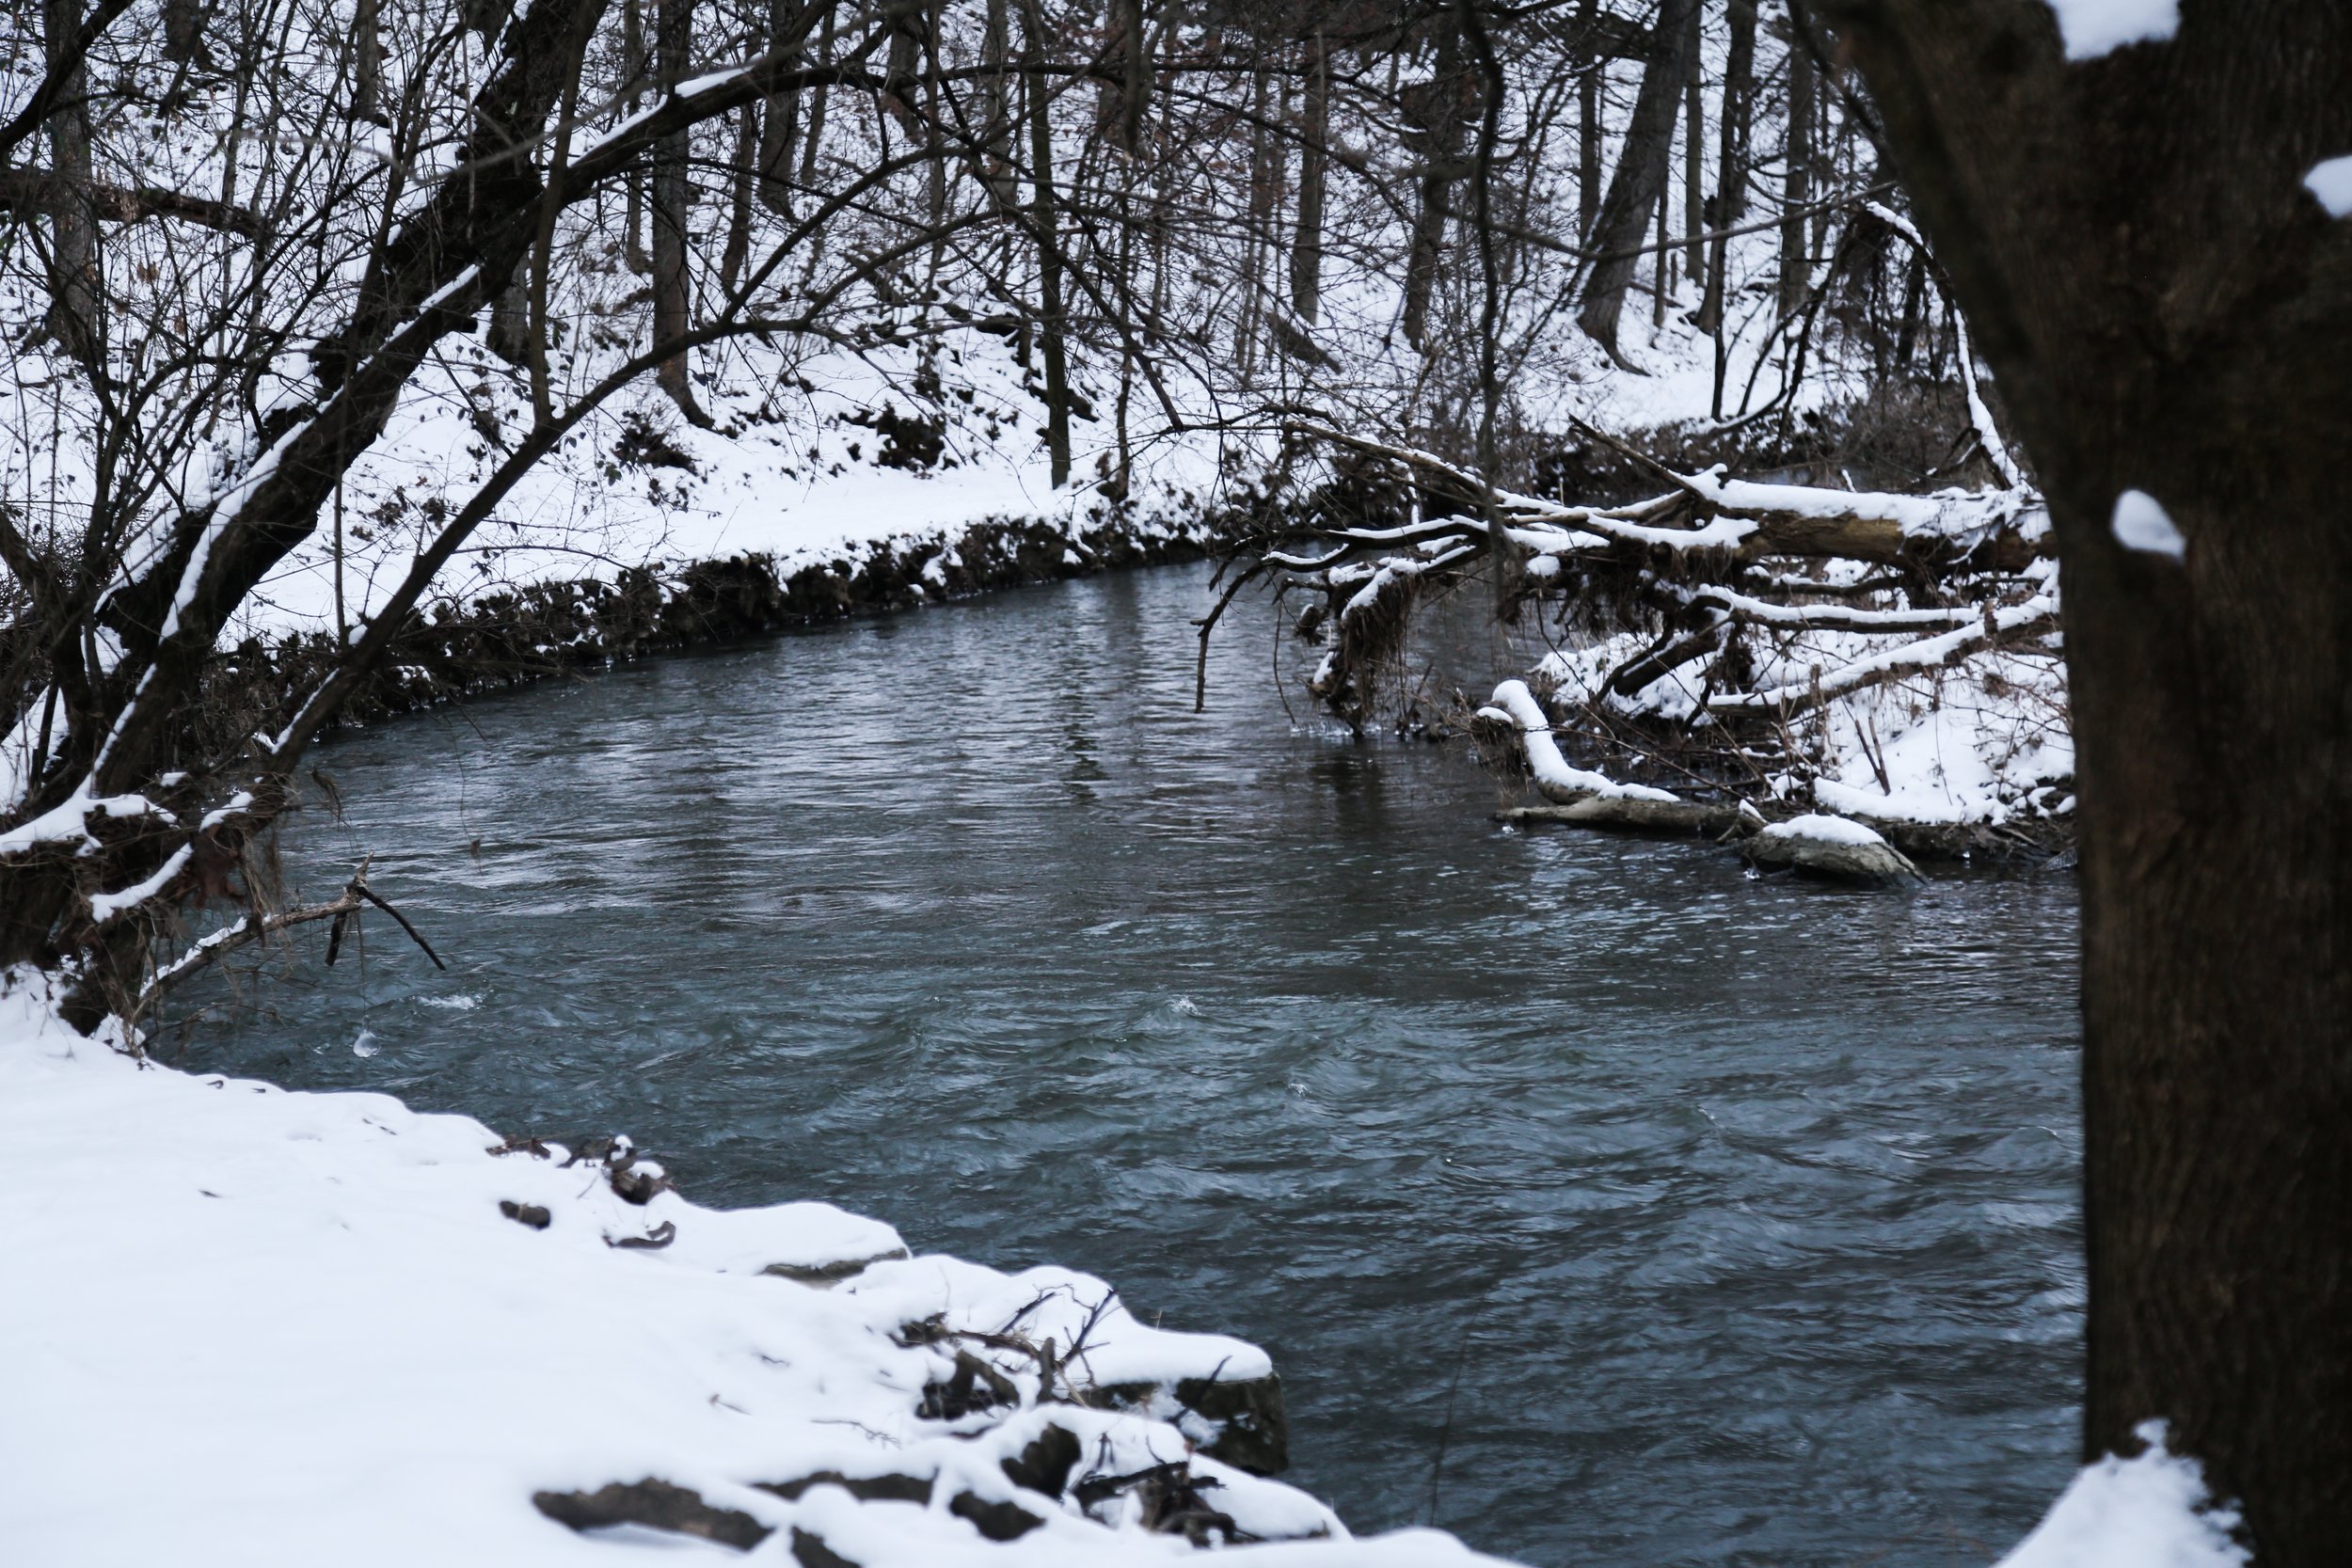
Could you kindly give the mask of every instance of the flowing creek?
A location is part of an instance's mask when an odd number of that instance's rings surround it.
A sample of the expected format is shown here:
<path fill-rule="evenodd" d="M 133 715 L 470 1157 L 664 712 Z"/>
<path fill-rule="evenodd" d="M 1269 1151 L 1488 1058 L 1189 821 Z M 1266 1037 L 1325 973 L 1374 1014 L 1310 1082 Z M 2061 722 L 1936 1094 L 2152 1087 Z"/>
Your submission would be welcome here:
<path fill-rule="evenodd" d="M 307 895 L 330 895 L 358 858 L 452 962 L 438 974 L 380 916 L 333 971 L 313 928 L 261 984 L 209 979 L 164 1055 L 305 1088 L 379 1088 L 514 1132 L 632 1132 L 705 1204 L 821 1197 L 898 1225 L 912 1245 L 1012 1268 L 1052 1259 L 1108 1277 L 1143 1317 L 1253 1338 L 1272 1352 L 1289 1392 L 1295 1481 L 1365 1531 L 1434 1519 L 1481 1547 L 1549 1567 L 1989 1563 L 2035 1520 L 2072 1470 L 2081 1325 L 2074 880 L 2064 873 L 1952 874 L 1909 897 L 1746 878 L 1726 850 L 1494 825 L 1495 786 L 1456 746 L 1350 741 L 1272 686 L 1264 616 L 1238 616 L 1214 646 L 1208 712 L 1192 713 L 1193 617 L 1207 605 L 1205 570 L 1176 567 L 1023 592 L 539 687 L 346 736 L 318 753 L 346 809 L 289 831 L 286 863 Z"/>

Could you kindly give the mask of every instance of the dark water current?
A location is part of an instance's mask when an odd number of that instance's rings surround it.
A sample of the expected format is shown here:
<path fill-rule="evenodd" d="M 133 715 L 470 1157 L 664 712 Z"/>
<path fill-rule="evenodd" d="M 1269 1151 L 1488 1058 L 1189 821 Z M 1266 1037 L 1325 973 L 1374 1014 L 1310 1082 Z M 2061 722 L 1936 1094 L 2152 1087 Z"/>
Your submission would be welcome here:
<path fill-rule="evenodd" d="M 325 750 L 349 816 L 296 833 L 289 859 L 310 892 L 332 891 L 358 853 L 453 961 L 444 977 L 372 922 L 365 967 L 320 968 L 318 940 L 233 1019 L 196 1024 L 184 1059 L 300 1085 L 380 1087 L 515 1132 L 631 1131 L 707 1203 L 820 1196 L 896 1223 L 914 1244 L 1009 1267 L 1057 1260 L 1108 1276 L 1144 1316 L 1263 1342 L 1288 1382 L 1297 1481 L 1365 1530 L 1417 1521 L 1435 1517 L 1480 1546 L 1545 1565 L 1986 1564 L 2033 1522 L 2071 1468 L 2080 1304 L 2072 882 L 2061 875 L 1948 878 L 1910 898 L 1750 879 L 1710 848 L 1495 827 L 1493 786 L 1452 749 L 1365 743 L 1285 719 L 1259 619 L 1218 642 L 1208 714 L 1191 713 L 1191 628 L 1206 577 L 1178 569 L 1032 591 L 535 689 L 358 735 Z"/>

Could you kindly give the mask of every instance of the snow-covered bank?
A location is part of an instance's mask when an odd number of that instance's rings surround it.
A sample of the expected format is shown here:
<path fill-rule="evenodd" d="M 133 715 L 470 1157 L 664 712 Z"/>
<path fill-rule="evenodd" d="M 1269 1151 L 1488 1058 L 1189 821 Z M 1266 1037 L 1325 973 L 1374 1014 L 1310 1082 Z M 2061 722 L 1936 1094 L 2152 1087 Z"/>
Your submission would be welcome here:
<path fill-rule="evenodd" d="M 798 381 L 765 363 L 715 379 L 704 394 L 722 422 L 697 429 L 650 388 L 596 417 L 530 472 L 400 629 L 380 669 L 346 704 L 345 717 L 364 721 L 570 671 L 1112 569 L 1198 559 L 1212 546 L 1221 516 L 1260 499 L 1242 449 L 1208 431 L 1139 444 L 1123 471 L 1108 434 L 1079 451 L 1093 480 L 1056 489 L 1021 420 L 1031 393 L 988 335 L 962 330 L 921 358 L 901 349 L 798 362 Z M 501 431 L 529 422 L 528 400 L 512 369 L 469 340 L 425 375 L 381 445 L 354 469 L 341 502 L 343 524 L 307 540 L 241 613 L 213 680 L 219 696 L 263 712 L 298 703 L 339 662 L 338 617 L 354 628 L 377 611 L 429 538 L 497 466 Z M 930 399 L 903 411 L 895 400 L 908 382 L 930 388 Z M 787 421 L 773 405 L 789 393 L 798 420 Z"/>
<path fill-rule="evenodd" d="M 815 1202 L 720 1212 L 685 1202 L 645 1165 L 515 1142 L 461 1117 L 416 1115 L 384 1095 L 301 1093 L 143 1064 L 56 1026 L 23 983 L 0 1002 L 0 1128 L 20 1171 L 8 1292 L 0 1292 L 0 1559 L 30 1568 L 126 1564 L 588 1564 L 663 1545 L 719 1559 L 822 1565 L 1157 1562 L 1230 1534 L 1252 1560 L 1361 1568 L 1491 1561 L 1429 1530 L 1357 1541 L 1315 1500 L 1202 1451 L 1249 1452 L 1200 1410 L 1270 1377 L 1263 1353 L 1230 1338 L 1151 1330 L 1126 1314 L 1101 1280 L 1049 1267 L 1009 1275 L 947 1258 L 907 1258 L 893 1228 Z M 2090 1467 L 2003 1568 L 2231 1568 L 2244 1560 L 2202 1505 L 2194 1466 L 2155 1451 Z M 637 1516 L 707 1533 L 564 1524 Z"/>
<path fill-rule="evenodd" d="M 1218 1399 L 1271 1378 L 1264 1354 L 1238 1340 L 1146 1328 L 1095 1278 L 1048 1267 L 1009 1275 L 947 1258 L 909 1258 L 891 1227 L 816 1203 L 713 1212 L 663 1190 L 630 1203 L 604 1160 L 515 1147 L 464 1117 L 415 1115 L 388 1096 L 297 1093 L 144 1065 L 50 1022 L 30 983 L 0 1001 L 0 1128 L 26 1178 L 0 1318 L 8 1416 L 0 1423 L 0 1557 L 21 1565 L 608 1562 L 651 1544 L 733 1552 L 640 1526 L 579 1533 L 555 1518 L 627 1517 L 651 1497 L 672 1523 L 754 1546 L 749 1560 L 816 1564 L 1152 1562 L 1224 1538 L 1293 1542 L 1248 1548 L 1262 1559 L 1338 1565 L 1485 1561 L 1431 1531 L 1360 1542 L 1306 1495 L 1206 1455 L 1260 1406 Z"/>

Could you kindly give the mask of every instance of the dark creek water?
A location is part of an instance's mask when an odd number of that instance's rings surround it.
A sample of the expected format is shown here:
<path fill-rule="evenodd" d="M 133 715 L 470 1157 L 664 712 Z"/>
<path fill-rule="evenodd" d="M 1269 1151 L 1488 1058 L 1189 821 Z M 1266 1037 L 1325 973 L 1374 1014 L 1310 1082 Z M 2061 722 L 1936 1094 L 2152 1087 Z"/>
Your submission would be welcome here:
<path fill-rule="evenodd" d="M 914 1245 L 1011 1267 L 1056 1260 L 1108 1276 L 1146 1319 L 1250 1337 L 1273 1352 L 1292 1402 L 1295 1480 L 1366 1531 L 1434 1518 L 1480 1546 L 1545 1565 L 1988 1563 L 2035 1521 L 2072 1468 L 2081 1300 L 2071 881 L 2061 875 L 1946 878 L 1913 897 L 1751 879 L 1709 847 L 1497 828 L 1494 788 L 1456 749 L 1349 741 L 1284 717 L 1258 616 L 1217 642 L 1208 713 L 1191 713 L 1192 629 L 1206 575 L 1183 568 L 1033 591 L 533 689 L 345 738 L 322 752 L 349 815 L 296 832 L 288 858 L 309 893 L 330 893 L 358 856 L 452 960 L 439 975 L 378 918 L 364 960 L 326 971 L 316 932 L 232 1013 L 215 983 L 183 1059 L 306 1087 L 371 1086 L 517 1132 L 630 1131 L 707 1203 L 820 1197 L 893 1221 Z"/>

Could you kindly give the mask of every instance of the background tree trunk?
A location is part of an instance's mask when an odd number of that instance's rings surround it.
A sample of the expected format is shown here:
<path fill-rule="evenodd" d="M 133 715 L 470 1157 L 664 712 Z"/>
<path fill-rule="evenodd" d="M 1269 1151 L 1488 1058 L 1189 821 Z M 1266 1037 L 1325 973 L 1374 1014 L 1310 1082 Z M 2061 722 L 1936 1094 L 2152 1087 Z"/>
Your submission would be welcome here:
<path fill-rule="evenodd" d="M 644 0 L 626 0 L 623 12 L 623 70 L 628 87 L 625 100 L 629 113 L 636 113 L 642 102 L 642 89 L 649 71 L 643 20 Z M 629 270 L 642 276 L 652 269 L 644 243 L 644 173 L 642 166 L 633 166 L 625 178 L 624 216 L 624 260 Z"/>
<path fill-rule="evenodd" d="M 1608 57 L 1595 45 L 1598 0 L 1582 0 L 1578 15 L 1577 29 L 1584 41 L 1581 75 L 1579 82 L 1579 238 L 1589 245 L 1601 203 L 1602 162 L 1601 100 Z"/>
<path fill-rule="evenodd" d="M 652 182 L 653 332 L 657 342 L 683 336 L 691 323 L 691 284 L 688 273 L 688 214 L 693 197 L 689 176 L 690 135 L 682 129 L 656 143 Z M 662 92 L 672 93 L 690 69 L 694 0 L 657 0 L 657 69 Z M 710 422 L 691 389 L 689 356 L 681 353 L 660 362 L 655 380 L 689 420 L 702 426 Z"/>
<path fill-rule="evenodd" d="M 1689 24 L 1693 35 L 1688 49 L 1689 72 L 1685 87 L 1684 164 L 1684 276 L 1695 282 L 1703 277 L 1706 225 L 1704 214 L 1705 125 L 1703 77 L 1700 56 L 1702 8 L 1693 8 Z"/>
<path fill-rule="evenodd" d="M 382 89 L 381 0 L 356 0 L 353 24 L 353 90 L 351 113 L 354 119 L 389 124 L 381 103 Z"/>
<path fill-rule="evenodd" d="M 1301 152 L 1296 226 L 1291 256 L 1290 285 L 1293 311 L 1310 325 L 1317 321 L 1321 285 L 1328 126 L 1327 57 L 1322 31 L 1318 25 L 1306 46 L 1304 87 L 1300 121 Z"/>
<path fill-rule="evenodd" d="M 2166 1418 L 2172 1447 L 2203 1462 L 2216 1494 L 2238 1499 L 2264 1568 L 2333 1568 L 2352 1541 L 2352 508 L 2342 460 L 2352 414 L 2352 222 L 2330 218 L 2301 183 L 2315 163 L 2352 150 L 2352 14 L 2330 3 L 2183 4 L 2177 37 L 2068 63 L 2048 8 L 2023 1 L 1836 0 L 1825 8 L 1865 71 L 1908 189 L 2037 468 L 2058 533 L 2078 767 L 2083 895 L 2083 1065 L 2090 1286 L 2085 1455 L 2132 1448 L 2137 1422 Z M 2122 542 L 2112 523 L 2126 491 L 2153 496 L 2185 544 L 2178 557 Z"/>
<path fill-rule="evenodd" d="M 779 214 L 789 215 L 801 124 L 799 90 L 790 89 L 771 95 L 763 103 L 757 162 L 759 170 L 758 194 L 761 204 Z M 788 47 L 795 64 L 801 59 L 801 38 L 804 31 L 803 0 L 770 0 L 767 22 L 770 48 Z"/>
<path fill-rule="evenodd" d="M 47 120 L 51 176 L 56 196 L 52 210 L 47 330 L 63 350 L 97 374 L 104 373 L 98 270 L 98 230 L 91 201 L 93 176 L 88 113 L 88 78 L 86 67 L 78 61 L 60 79 L 60 92 Z M 45 57 L 53 66 L 64 58 L 83 24 L 82 0 L 45 0 L 43 10 Z"/>
<path fill-rule="evenodd" d="M 1677 113 L 1695 54 L 1698 0 L 1662 0 L 1652 49 L 1620 156 L 1588 246 L 1598 254 L 1587 279 L 1578 319 L 1583 329 L 1614 356 L 1619 321 L 1651 215 L 1662 199 L 1667 182 Z"/>
<path fill-rule="evenodd" d="M 1811 56 L 1792 24 L 1788 64 L 1787 127 L 1784 158 L 1783 208 L 1778 297 L 1780 314 L 1784 320 L 1801 310 L 1810 284 L 1811 258 L 1804 210 L 1812 200 L 1814 73 Z"/>
<path fill-rule="evenodd" d="M 882 11 L 889 29 L 883 103 L 910 136 L 921 135 L 924 127 L 913 101 L 928 30 L 930 0 L 887 0 Z"/>
<path fill-rule="evenodd" d="M 527 366 L 531 358 L 530 334 L 531 325 L 530 293 L 527 270 L 518 266 L 505 286 L 496 294 L 491 308 L 485 343 L 495 355 L 512 366 Z"/>
<path fill-rule="evenodd" d="M 1476 87 L 1462 61 L 1459 33 L 1452 13 L 1432 22 L 1438 30 L 1431 82 L 1406 93 L 1405 110 L 1410 129 L 1408 148 L 1422 163 L 1416 219 L 1408 252 L 1404 292 L 1402 326 L 1408 343 L 1424 348 L 1427 312 L 1449 223 L 1453 187 L 1461 175 L 1462 141 L 1467 126 L 1467 105 Z"/>
<path fill-rule="evenodd" d="M 756 105 L 747 105 L 738 112 L 737 134 L 731 170 L 729 217 L 719 270 L 723 288 L 733 292 L 747 263 L 750 248 L 754 185 L 763 183 L 758 178 L 758 157 L 762 140 Z"/>
<path fill-rule="evenodd" d="M 1047 83 L 1043 73 L 1046 42 L 1041 0 L 1024 0 L 1024 62 L 1026 67 L 1033 191 L 1031 219 L 1036 231 L 1040 268 L 1040 340 L 1044 367 L 1050 482 L 1057 490 L 1068 483 L 1071 467 L 1070 411 L 1058 212 L 1054 183 L 1052 133 Z"/>
<path fill-rule="evenodd" d="M 1017 182 L 1012 169 L 1012 99 L 1010 91 L 1008 0 L 987 0 L 982 48 L 983 83 L 981 139 L 986 149 L 984 166 L 991 194 L 1000 208 L 1010 210 L 1017 200 Z"/>
<path fill-rule="evenodd" d="M 1098 101 L 1097 134 L 1131 157 L 1141 150 L 1141 132 L 1151 95 L 1151 71 L 1144 8 L 1140 0 L 1110 0 L 1105 54 L 1118 77 L 1103 86 Z"/>
<path fill-rule="evenodd" d="M 1243 285 L 1235 334 L 1235 355 L 1241 381 L 1248 386 L 1254 375 L 1260 315 L 1263 309 L 1263 277 L 1272 220 L 1274 196 L 1279 181 L 1276 160 L 1280 156 L 1268 126 L 1272 103 L 1271 77 L 1265 67 L 1262 43 L 1253 40 L 1248 201 L 1243 241 Z"/>
<path fill-rule="evenodd" d="M 1718 181 L 1709 227 L 1720 230 L 1735 226 L 1745 213 L 1754 50 L 1756 23 L 1756 0 L 1727 0 L 1729 39 L 1719 134 Z M 1728 239 L 1720 234 L 1709 243 L 1705 294 L 1698 322 L 1702 330 L 1720 339 L 1724 331 L 1727 284 Z M 1721 345 L 1713 413 L 1721 417 Z"/>
<path fill-rule="evenodd" d="M 817 184 L 829 95 L 827 87 L 820 82 L 807 92 L 807 125 L 801 165 L 801 183 L 811 188 Z M 824 8 L 818 55 L 818 64 L 829 65 L 834 62 L 838 8 L 829 2 Z"/>

